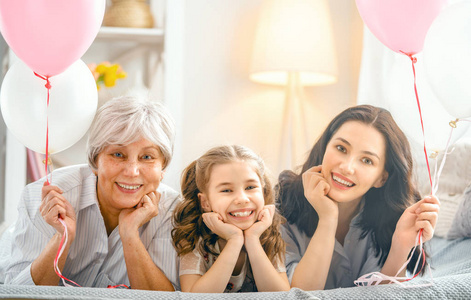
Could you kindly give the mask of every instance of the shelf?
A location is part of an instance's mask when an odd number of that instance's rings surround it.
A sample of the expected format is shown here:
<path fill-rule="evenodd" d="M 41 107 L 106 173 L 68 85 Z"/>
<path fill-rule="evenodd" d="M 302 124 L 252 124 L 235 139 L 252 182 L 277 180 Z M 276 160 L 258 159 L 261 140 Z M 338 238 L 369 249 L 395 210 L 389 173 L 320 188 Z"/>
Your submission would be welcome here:
<path fill-rule="evenodd" d="M 156 45 L 162 45 L 164 40 L 164 30 L 160 28 L 135 28 L 113 27 L 101 27 L 95 40 L 96 42 L 103 41 L 126 41 L 135 42 L 143 44 Z"/>

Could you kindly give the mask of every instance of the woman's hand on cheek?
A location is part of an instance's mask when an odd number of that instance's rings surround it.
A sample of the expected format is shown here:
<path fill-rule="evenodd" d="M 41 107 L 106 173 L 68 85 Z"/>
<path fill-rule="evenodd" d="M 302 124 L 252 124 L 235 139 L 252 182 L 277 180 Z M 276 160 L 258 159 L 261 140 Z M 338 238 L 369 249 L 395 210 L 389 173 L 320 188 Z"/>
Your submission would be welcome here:
<path fill-rule="evenodd" d="M 56 186 L 50 185 L 46 182 L 45 182 L 42 188 L 42 200 L 39 208 L 41 215 L 46 222 L 47 223 L 56 229 L 57 232 L 62 235 L 64 232 L 64 226 L 60 223 L 59 218 L 65 221 L 68 230 L 69 240 L 73 240 L 75 236 L 76 228 L 76 217 L 74 209 L 71 205 L 65 198 L 62 194 L 62 190 Z"/>
<path fill-rule="evenodd" d="M 327 217 L 332 216 L 330 217 L 338 218 L 338 203 L 331 199 L 327 195 L 330 190 L 330 186 L 325 179 L 322 174 L 322 166 L 314 166 L 302 174 L 302 178 L 304 190 L 304 194 L 306 198 L 319 215 L 319 218 Z"/>
<path fill-rule="evenodd" d="M 244 231 L 244 236 L 245 238 L 250 237 L 254 237 L 259 238 L 263 233 L 266 230 L 271 226 L 275 212 L 275 205 L 271 204 L 269 205 L 265 205 L 263 209 L 260 211 L 257 219 L 258 221 L 256 222 L 250 227 Z"/>
<path fill-rule="evenodd" d="M 232 239 L 237 240 L 243 240 L 243 234 L 242 230 L 235 226 L 224 222 L 222 217 L 219 213 L 213 212 L 206 212 L 208 213 L 203 213 L 202 217 L 204 222 L 209 229 L 220 237 L 228 241 Z"/>
<path fill-rule="evenodd" d="M 396 230 L 393 237 L 393 244 L 397 239 L 397 243 L 402 247 L 409 250 L 415 246 L 416 237 L 419 231 L 423 228 L 422 237 L 422 242 L 430 240 L 433 236 L 435 226 L 437 221 L 440 204 L 439 200 L 434 196 L 428 196 L 406 209 L 396 225 Z"/>
<path fill-rule="evenodd" d="M 160 193 L 156 192 L 147 193 L 140 201 L 136 206 L 132 208 L 124 209 L 120 212 L 119 219 L 119 224 L 120 236 L 129 232 L 136 232 L 143 225 L 154 217 L 158 215 L 159 211 L 158 205 L 161 197 Z"/>

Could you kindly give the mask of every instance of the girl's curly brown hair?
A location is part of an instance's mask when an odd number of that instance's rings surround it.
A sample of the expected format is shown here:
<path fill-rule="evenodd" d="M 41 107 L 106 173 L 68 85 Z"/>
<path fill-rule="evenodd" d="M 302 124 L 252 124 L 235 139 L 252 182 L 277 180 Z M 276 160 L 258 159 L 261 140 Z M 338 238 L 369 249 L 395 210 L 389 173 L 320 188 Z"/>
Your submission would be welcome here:
<path fill-rule="evenodd" d="M 172 237 L 175 248 L 179 256 L 192 252 L 198 245 L 200 238 L 203 240 L 199 248 L 200 253 L 206 252 L 215 255 L 214 246 L 219 237 L 208 228 L 203 221 L 202 215 L 204 212 L 200 204 L 198 197 L 198 193 L 205 191 L 208 185 L 212 168 L 213 166 L 238 161 L 243 161 L 251 164 L 261 180 L 263 191 L 265 205 L 271 204 L 275 204 L 275 198 L 271 183 L 265 170 L 265 166 L 263 160 L 251 150 L 245 147 L 237 145 L 215 147 L 211 149 L 198 159 L 194 161 L 183 171 L 181 181 L 181 188 L 183 197 L 183 201 L 179 203 L 174 212 L 173 219 L 174 227 L 172 231 Z M 272 263 L 276 263 L 277 258 L 280 262 L 284 262 L 285 245 L 280 232 L 280 226 L 285 220 L 276 209 L 271 226 L 261 235 L 260 240 L 262 246 L 265 252 Z"/>

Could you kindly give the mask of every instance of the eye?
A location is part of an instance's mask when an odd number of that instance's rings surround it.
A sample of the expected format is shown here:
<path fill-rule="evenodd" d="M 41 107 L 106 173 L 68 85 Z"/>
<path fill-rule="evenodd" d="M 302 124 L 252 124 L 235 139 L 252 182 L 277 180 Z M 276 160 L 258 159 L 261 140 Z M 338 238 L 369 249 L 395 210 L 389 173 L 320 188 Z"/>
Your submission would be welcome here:
<path fill-rule="evenodd" d="M 118 152 L 114 153 L 113 152 L 113 156 L 117 158 L 122 158 L 123 156 L 123 154 Z"/>
<path fill-rule="evenodd" d="M 229 193 L 232 191 L 229 189 L 225 189 L 220 192 L 224 193 Z"/>
<path fill-rule="evenodd" d="M 154 158 L 150 155 L 144 155 L 143 154 L 142 159 L 147 160 L 153 159 Z"/>
<path fill-rule="evenodd" d="M 337 150 L 338 150 L 344 153 L 346 152 L 346 148 L 341 145 L 338 145 L 336 146 Z"/>
<path fill-rule="evenodd" d="M 255 189 L 258 187 L 256 186 L 251 185 L 251 186 L 246 187 L 246 190 L 250 190 Z"/>
<path fill-rule="evenodd" d="M 362 162 L 366 164 L 373 165 L 373 161 L 371 159 L 367 158 L 363 158 L 362 161 Z"/>

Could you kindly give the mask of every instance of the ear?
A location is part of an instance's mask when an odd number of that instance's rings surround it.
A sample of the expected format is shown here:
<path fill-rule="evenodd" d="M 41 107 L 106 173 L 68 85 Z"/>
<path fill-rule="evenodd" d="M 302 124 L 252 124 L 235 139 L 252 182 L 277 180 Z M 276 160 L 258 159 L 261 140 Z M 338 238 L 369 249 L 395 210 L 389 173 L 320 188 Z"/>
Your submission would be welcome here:
<path fill-rule="evenodd" d="M 161 172 L 160 181 L 162 181 L 164 177 L 165 173 L 166 172 L 162 170 Z"/>
<path fill-rule="evenodd" d="M 201 207 L 202 207 L 205 212 L 211 212 L 212 210 L 207 196 L 203 193 L 198 193 L 198 198 L 200 202 Z"/>
<path fill-rule="evenodd" d="M 385 184 L 387 180 L 389 175 L 387 171 L 384 171 L 381 177 L 374 183 L 373 187 L 377 188 L 381 188 Z"/>

